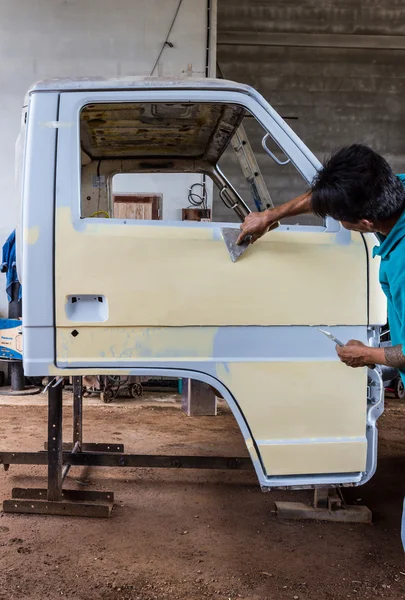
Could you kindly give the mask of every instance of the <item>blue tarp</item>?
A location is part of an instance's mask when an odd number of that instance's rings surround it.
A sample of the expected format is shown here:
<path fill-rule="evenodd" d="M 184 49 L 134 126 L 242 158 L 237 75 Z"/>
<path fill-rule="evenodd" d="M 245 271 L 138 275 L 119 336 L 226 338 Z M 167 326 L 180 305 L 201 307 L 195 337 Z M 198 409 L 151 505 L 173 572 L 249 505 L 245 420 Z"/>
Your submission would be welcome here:
<path fill-rule="evenodd" d="M 2 253 L 2 263 L 0 268 L 1 272 L 6 273 L 6 291 L 9 303 L 12 299 L 11 294 L 11 288 L 14 283 L 19 283 L 16 260 L 16 252 L 15 229 L 9 237 L 3 246 Z M 18 300 L 21 300 L 22 294 L 22 287 L 19 286 Z"/>

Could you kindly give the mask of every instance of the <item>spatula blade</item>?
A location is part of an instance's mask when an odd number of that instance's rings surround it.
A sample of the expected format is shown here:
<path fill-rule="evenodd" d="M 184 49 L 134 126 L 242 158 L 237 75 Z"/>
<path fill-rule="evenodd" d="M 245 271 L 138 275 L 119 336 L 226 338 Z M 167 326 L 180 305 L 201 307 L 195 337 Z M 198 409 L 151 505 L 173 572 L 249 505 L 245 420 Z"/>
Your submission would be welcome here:
<path fill-rule="evenodd" d="M 240 229 L 236 228 L 222 228 L 221 232 L 232 262 L 236 262 L 239 257 L 246 251 L 250 244 L 251 238 L 249 235 L 241 244 L 237 245 L 236 242 L 238 238 L 240 233 Z"/>

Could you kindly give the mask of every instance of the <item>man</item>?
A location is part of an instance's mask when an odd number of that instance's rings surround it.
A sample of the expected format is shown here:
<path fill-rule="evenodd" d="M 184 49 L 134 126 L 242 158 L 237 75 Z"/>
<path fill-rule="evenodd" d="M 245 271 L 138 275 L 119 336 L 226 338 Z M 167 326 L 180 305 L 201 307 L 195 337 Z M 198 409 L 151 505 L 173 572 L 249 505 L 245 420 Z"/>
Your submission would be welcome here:
<path fill-rule="evenodd" d="M 317 175 L 308 192 L 276 208 L 248 215 L 242 225 L 238 243 L 251 234 L 253 243 L 270 229 L 271 224 L 283 218 L 295 216 L 312 212 L 321 217 L 329 216 L 341 222 L 346 229 L 361 232 L 376 232 L 380 240 L 380 245 L 374 248 L 374 256 L 381 256 L 380 282 L 388 302 L 388 317 L 390 328 L 392 346 L 384 348 L 372 348 L 356 340 L 351 340 L 343 347 L 335 347 L 340 359 L 347 365 L 355 368 L 375 364 L 390 366 L 398 369 L 405 384 L 405 175 L 395 175 L 385 159 L 369 148 L 359 144 L 355 144 L 338 151 L 327 161 Z"/>

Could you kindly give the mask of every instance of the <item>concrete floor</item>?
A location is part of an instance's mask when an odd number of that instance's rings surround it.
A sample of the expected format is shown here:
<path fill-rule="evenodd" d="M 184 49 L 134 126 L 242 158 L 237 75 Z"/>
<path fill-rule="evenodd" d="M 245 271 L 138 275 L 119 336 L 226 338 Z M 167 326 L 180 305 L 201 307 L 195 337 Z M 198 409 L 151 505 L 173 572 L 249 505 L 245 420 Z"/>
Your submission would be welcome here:
<path fill-rule="evenodd" d="M 399 534 L 402 499 L 404 495 L 405 405 L 388 399 L 386 412 L 380 422 L 380 459 L 377 475 L 364 487 L 346 491 L 346 497 L 353 502 L 359 499 L 374 511 L 373 526 L 309 522 L 281 522 L 274 514 L 274 500 L 310 500 L 309 492 L 261 492 L 253 472 L 192 471 L 147 469 L 72 468 L 67 481 L 67 487 L 115 491 L 117 506 L 109 520 L 0 514 L 0 599 L 52 600 L 63 597 L 79 600 L 192 600 L 241 598 L 245 600 L 329 600 L 385 598 L 398 600 L 405 597 L 405 565 Z M 247 452 L 231 412 L 222 404 L 219 417 L 186 418 L 179 409 L 178 397 L 160 395 L 139 401 L 123 400 L 116 404 L 102 405 L 95 399 L 86 402 L 84 424 L 85 440 L 125 443 L 127 452 L 241 455 Z M 46 435 L 46 416 L 45 397 L 32 397 L 31 404 L 0 403 L 0 448 L 40 450 Z M 13 466 L 0 479 L 0 499 L 9 498 L 12 486 L 46 486 L 45 467 Z M 64 410 L 65 440 L 70 440 L 72 411 L 67 395 Z"/>

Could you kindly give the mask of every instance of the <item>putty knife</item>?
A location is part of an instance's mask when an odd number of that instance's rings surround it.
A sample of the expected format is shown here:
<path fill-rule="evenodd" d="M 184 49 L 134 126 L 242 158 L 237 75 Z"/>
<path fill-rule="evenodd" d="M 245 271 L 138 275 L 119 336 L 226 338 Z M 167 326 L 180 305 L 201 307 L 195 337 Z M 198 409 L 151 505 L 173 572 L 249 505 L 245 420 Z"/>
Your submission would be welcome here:
<path fill-rule="evenodd" d="M 237 228 L 222 228 L 221 231 L 224 241 L 229 253 L 232 262 L 236 262 L 237 259 L 246 251 L 249 246 L 251 242 L 251 236 L 247 236 L 243 242 L 238 245 L 237 246 L 236 242 L 241 232 L 241 230 Z"/>
<path fill-rule="evenodd" d="M 320 329 L 322 328 L 317 328 L 319 332 L 323 333 L 326 336 L 332 341 L 336 344 L 341 347 L 344 347 L 342 346 L 346 345 L 337 338 L 330 332 L 326 330 Z"/>
<path fill-rule="evenodd" d="M 236 262 L 239 257 L 247 250 L 251 243 L 252 237 L 248 236 L 238 245 L 236 242 L 241 232 L 240 228 L 222 228 L 221 232 L 232 262 Z M 278 227 L 280 225 L 279 221 L 272 224 L 269 230 L 270 231 Z"/>

